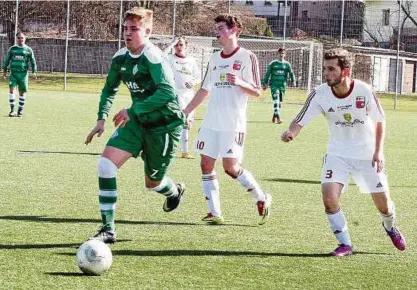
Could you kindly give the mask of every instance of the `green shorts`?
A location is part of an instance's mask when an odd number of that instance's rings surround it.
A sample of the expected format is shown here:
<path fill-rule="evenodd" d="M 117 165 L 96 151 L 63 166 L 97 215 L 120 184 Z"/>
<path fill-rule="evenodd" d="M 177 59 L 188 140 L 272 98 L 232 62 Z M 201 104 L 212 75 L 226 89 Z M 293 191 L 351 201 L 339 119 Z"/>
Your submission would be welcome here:
<path fill-rule="evenodd" d="M 286 89 L 281 87 L 282 88 L 276 87 L 271 87 L 271 92 L 272 98 L 273 100 L 277 100 L 279 97 L 279 101 L 282 102 L 286 92 Z"/>
<path fill-rule="evenodd" d="M 28 73 L 26 72 L 12 72 L 9 77 L 9 87 L 11 88 L 18 87 L 18 91 L 21 92 L 27 92 L 28 90 Z"/>
<path fill-rule="evenodd" d="M 130 120 L 123 128 L 119 127 L 117 128 L 108 141 L 106 146 L 111 146 L 122 150 L 131 153 L 133 157 L 137 158 L 140 153 L 144 163 L 145 174 L 153 181 L 161 181 L 167 173 L 170 164 L 175 155 L 177 144 L 179 140 L 182 129 L 181 125 L 176 127 L 171 131 L 167 133 L 150 133 L 148 129 L 143 128 L 138 122 Z"/>

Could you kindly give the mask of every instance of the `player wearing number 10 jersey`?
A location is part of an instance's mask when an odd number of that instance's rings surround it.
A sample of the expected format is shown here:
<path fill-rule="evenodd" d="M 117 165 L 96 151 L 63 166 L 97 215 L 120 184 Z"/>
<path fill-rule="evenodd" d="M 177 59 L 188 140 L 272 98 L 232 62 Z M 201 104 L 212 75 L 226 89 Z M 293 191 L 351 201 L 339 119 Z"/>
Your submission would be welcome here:
<path fill-rule="evenodd" d="M 219 185 L 214 168 L 217 158 L 222 158 L 224 171 L 230 176 L 237 181 L 251 194 L 257 205 L 258 213 L 261 217 L 259 224 L 265 223 L 269 215 L 269 209 L 271 202 L 271 196 L 263 192 L 251 173 L 241 167 L 243 148 L 246 131 L 246 116 L 248 96 L 259 96 L 260 90 L 259 69 L 256 56 L 251 52 L 238 46 L 237 38 L 242 28 L 242 24 L 234 15 L 221 15 L 215 18 L 215 33 L 222 50 L 213 54 L 211 58 L 201 87 L 184 111 L 187 115 L 191 112 L 209 95 L 207 110 L 195 143 L 195 149 L 201 156 L 202 184 L 210 213 L 202 219 L 213 224 L 218 224 L 224 222 L 220 207 L 220 200 Z"/>

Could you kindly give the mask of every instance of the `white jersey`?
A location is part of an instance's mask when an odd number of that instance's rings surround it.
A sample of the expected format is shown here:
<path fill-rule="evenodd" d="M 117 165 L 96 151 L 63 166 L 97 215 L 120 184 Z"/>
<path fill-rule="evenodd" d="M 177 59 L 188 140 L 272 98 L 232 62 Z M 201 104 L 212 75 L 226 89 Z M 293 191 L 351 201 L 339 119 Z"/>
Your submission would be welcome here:
<path fill-rule="evenodd" d="M 181 57 L 174 54 L 169 54 L 167 57 L 173 71 L 177 92 L 180 97 L 185 94 L 189 94 L 194 95 L 193 86 L 201 82 L 200 71 L 195 58 L 191 56 Z M 187 89 L 186 83 L 190 83 L 192 87 Z"/>
<path fill-rule="evenodd" d="M 293 121 L 303 126 L 320 113 L 326 117 L 329 128 L 328 154 L 354 159 L 365 160 L 372 160 L 373 154 L 375 150 L 375 123 L 384 121 L 384 113 L 377 98 L 369 85 L 357 79 L 352 80 L 350 91 L 344 96 L 336 96 L 331 88 L 326 83 L 319 86 L 311 92 L 303 108 Z"/>
<path fill-rule="evenodd" d="M 258 62 L 256 56 L 251 51 L 238 47 L 232 54 L 226 55 L 221 52 L 215 52 L 211 57 L 201 87 L 209 92 L 209 99 L 207 107 L 207 111 L 201 126 L 207 128 L 218 131 L 246 132 L 246 119 L 248 95 L 238 86 L 232 86 L 226 79 L 226 73 L 234 74 L 238 76 L 244 81 L 250 84 L 255 88 L 259 88 L 260 86 Z"/>

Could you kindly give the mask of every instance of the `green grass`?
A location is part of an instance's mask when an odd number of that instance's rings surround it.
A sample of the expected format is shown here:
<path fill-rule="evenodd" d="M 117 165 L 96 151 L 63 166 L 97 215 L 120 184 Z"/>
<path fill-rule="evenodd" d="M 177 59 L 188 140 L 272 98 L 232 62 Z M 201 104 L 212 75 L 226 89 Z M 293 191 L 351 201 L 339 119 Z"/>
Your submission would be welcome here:
<path fill-rule="evenodd" d="M 217 166 L 221 188 L 223 211 L 227 222 L 226 226 L 206 226 L 200 220 L 207 211 L 200 185 L 201 181 L 199 161 L 176 159 L 171 169 L 172 178 L 187 183 L 187 195 L 179 210 L 167 214 L 162 211 L 163 197 L 144 190 L 143 162 L 133 159 L 127 162 L 118 174 L 119 194 L 117 213 L 118 244 L 111 246 L 114 256 L 113 267 L 101 277 L 82 276 L 75 263 L 76 247 L 95 232 L 100 223 L 98 210 L 96 164 L 98 157 L 113 129 L 109 122 L 106 132 L 89 146 L 83 144 L 86 135 L 95 123 L 99 92 L 102 85 L 92 79 L 72 81 L 73 90 L 62 91 L 59 83 L 32 83 L 23 118 L 8 118 L 7 86 L 1 82 L 0 96 L 0 129 L 2 133 L 0 156 L 0 191 L 2 195 L 0 217 L 0 257 L 1 289 L 415 289 L 417 285 L 417 244 L 415 195 L 417 184 L 415 176 L 417 148 L 414 130 L 417 119 L 415 98 L 402 98 L 397 110 L 392 110 L 392 97 L 381 97 L 387 116 L 386 157 L 392 196 L 397 206 L 398 222 L 408 241 L 408 249 L 404 252 L 397 251 L 382 231 L 379 217 L 369 195 L 360 194 L 353 184 L 342 199 L 356 253 L 353 257 L 338 259 L 325 256 L 337 246 L 323 211 L 319 186 L 321 159 L 326 150 L 327 130 L 323 117 L 316 118 L 291 145 L 280 142 L 279 136 L 301 107 L 299 103 L 306 97 L 304 92 L 291 91 L 283 108 L 283 125 L 270 124 L 272 106 L 266 94 L 258 102 L 250 101 L 248 136 L 245 148 L 244 166 L 252 172 L 264 189 L 274 195 L 273 214 L 265 226 L 257 226 L 256 210 L 249 196 Z M 116 99 L 112 112 L 129 105 L 129 97 L 123 91 Z M 198 118 L 191 134 L 194 139 L 204 111 L 203 106 L 197 113 Z"/>

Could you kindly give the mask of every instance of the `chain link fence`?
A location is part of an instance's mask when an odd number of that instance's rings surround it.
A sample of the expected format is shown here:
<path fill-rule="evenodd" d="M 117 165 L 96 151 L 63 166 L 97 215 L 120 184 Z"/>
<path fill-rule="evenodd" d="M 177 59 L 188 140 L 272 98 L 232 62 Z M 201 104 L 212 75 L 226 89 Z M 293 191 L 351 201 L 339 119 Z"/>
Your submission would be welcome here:
<path fill-rule="evenodd" d="M 10 46 L 14 44 L 16 31 L 23 31 L 28 37 L 27 44 L 33 48 L 41 71 L 53 73 L 64 73 L 64 89 L 68 74 L 106 75 L 112 55 L 123 45 L 121 23 L 123 13 L 134 6 L 141 6 L 154 10 L 155 16 L 154 22 L 153 41 L 162 47 L 166 46 L 171 40 L 173 35 L 183 35 L 190 36 L 192 53 L 198 57 L 203 72 L 211 52 L 218 48 L 212 37 L 212 20 L 219 13 L 231 13 L 239 16 L 245 24 L 245 30 L 240 41 L 241 45 L 254 51 L 259 56 L 261 73 L 265 71 L 267 64 L 276 57 L 277 48 L 285 46 L 288 51 L 287 58 L 293 66 L 297 77 L 297 87 L 308 90 L 322 81 L 321 68 L 323 49 L 335 46 L 343 46 L 354 52 L 357 63 L 354 74 L 373 84 L 377 91 L 387 92 L 416 93 L 417 42 L 417 2 L 411 1 L 247 1 L 240 0 L 198 1 L 131 1 L 127 0 L 107 1 L 32 1 L 12 0 L 2 2 L 0 6 L 0 65 Z"/>

